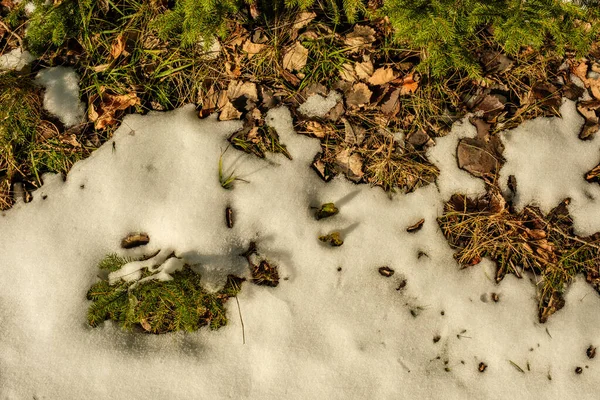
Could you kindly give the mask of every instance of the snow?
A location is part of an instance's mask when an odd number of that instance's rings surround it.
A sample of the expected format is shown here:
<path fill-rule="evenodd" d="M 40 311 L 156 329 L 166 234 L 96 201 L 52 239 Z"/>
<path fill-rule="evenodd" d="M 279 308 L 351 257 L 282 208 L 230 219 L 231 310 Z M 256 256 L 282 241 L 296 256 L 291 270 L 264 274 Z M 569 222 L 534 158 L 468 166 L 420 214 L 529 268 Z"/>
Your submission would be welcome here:
<path fill-rule="evenodd" d="M 71 68 L 59 66 L 46 69 L 39 72 L 36 78 L 36 82 L 46 88 L 43 102 L 44 108 L 57 117 L 67 128 L 84 122 L 85 109 L 83 103 L 79 99 L 79 75 Z"/>
<path fill-rule="evenodd" d="M 307 98 L 305 102 L 298 107 L 298 111 L 302 114 L 306 116 L 311 118 L 316 117 L 325 117 L 328 112 L 341 100 L 341 95 L 336 91 L 331 91 L 326 97 L 319 94 L 313 94 Z"/>
<path fill-rule="evenodd" d="M 0 70 L 13 70 L 20 71 L 26 66 L 32 62 L 36 58 L 27 51 L 20 48 L 15 48 L 9 52 L 0 56 Z"/>
<path fill-rule="evenodd" d="M 584 120 L 578 113 L 574 102 L 566 100 L 561 109 L 562 118 L 537 119 L 525 122 L 516 129 L 503 134 L 505 164 L 500 172 L 500 181 L 504 189 L 508 191 L 507 184 L 508 176 L 515 175 L 517 183 L 517 193 L 514 200 L 516 208 L 520 210 L 529 203 L 537 204 L 544 212 L 548 212 L 566 198 L 571 198 L 572 202 L 569 209 L 573 217 L 576 230 L 579 234 L 588 235 L 600 230 L 599 200 L 600 196 L 600 185 L 591 184 L 584 180 L 585 173 L 600 163 L 600 138 L 597 134 L 592 140 L 582 141 L 577 137 Z"/>
<path fill-rule="evenodd" d="M 476 128 L 468 120 L 468 116 L 454 124 L 450 133 L 443 137 L 436 139 L 436 145 L 428 149 L 427 154 L 428 159 L 436 165 L 440 170 L 436 183 L 442 198 L 449 199 L 452 194 L 456 193 L 460 193 L 471 196 L 475 196 L 485 193 L 485 185 L 481 179 L 475 179 L 466 171 L 459 168 L 457 158 L 456 151 L 459 141 L 464 138 L 474 138 L 476 135 Z"/>
<path fill-rule="evenodd" d="M 412 193 L 389 198 L 381 189 L 353 184 L 340 177 L 324 184 L 309 167 L 320 146 L 317 140 L 293 133 L 291 114 L 285 107 L 270 111 L 267 117 L 294 158 L 291 162 L 279 153 L 262 160 L 227 148 L 226 137 L 241 127 L 238 122 L 219 122 L 213 117 L 199 121 L 192 105 L 171 112 L 128 116 L 109 142 L 72 168 L 65 182 L 58 176 L 44 175 L 44 185 L 34 193 L 32 203 L 20 203 L 0 216 L 0 399 L 210 398 L 221 399 L 398 399 L 429 398 L 462 399 L 596 398 L 598 360 L 587 360 L 585 350 L 591 344 L 599 345 L 600 296 L 579 277 L 566 295 L 566 306 L 543 325 L 537 323 L 535 287 L 531 277 L 520 280 L 510 275 L 498 286 L 493 282 L 494 266 L 488 261 L 461 271 L 435 221 L 448 194 L 455 190 L 476 192 L 482 189 L 477 180 L 458 170 L 454 156 L 458 138 L 475 134 L 466 120 L 429 153 L 442 170 L 438 186 L 431 184 Z M 97 263 L 110 251 L 127 256 L 172 252 L 198 264 L 208 287 L 217 288 L 228 274 L 249 275 L 241 253 L 253 239 L 261 252 L 280 268 L 281 284 L 275 289 L 245 283 L 238 297 L 247 341 L 244 345 L 236 301 L 227 302 L 229 325 L 214 332 L 204 329 L 189 334 L 144 335 L 124 332 L 109 321 L 97 329 L 86 326 L 86 292 L 97 279 Z M 119 250 L 120 239 L 131 232 L 147 232 L 151 239 L 147 249 Z M 232 190 L 224 190 L 218 182 L 218 163 L 222 154 L 224 169 L 245 180 L 235 182 Z M 316 240 L 318 236 L 336 230 L 342 232 L 344 245 L 333 249 Z M 316 222 L 313 208 L 334 201 L 341 213 Z M 537 170 L 525 161 L 518 170 L 524 189 L 523 200 L 529 197 L 526 172 Z M 548 122 L 558 134 L 573 130 L 568 120 Z M 225 227 L 225 207 L 234 209 L 236 223 L 232 229 Z M 580 167 L 573 159 L 581 154 L 561 154 L 561 164 Z M 405 228 L 425 217 L 423 229 L 408 234 Z M 377 272 L 382 265 L 395 270 L 388 279 Z M 540 192 L 539 202 L 564 194 Z M 550 142 L 556 147 L 572 143 L 566 138 Z M 532 136 L 536 125 L 523 128 L 522 135 Z M 489 365 L 485 373 L 477 372 L 480 361 Z M 500 302 L 489 301 L 492 292 L 499 293 Z M 577 365 L 585 369 L 580 376 L 573 372 Z M 561 149 L 547 145 L 551 155 Z M 508 360 L 525 369 L 521 373 Z M 164 274 L 179 266 L 168 265 Z"/>

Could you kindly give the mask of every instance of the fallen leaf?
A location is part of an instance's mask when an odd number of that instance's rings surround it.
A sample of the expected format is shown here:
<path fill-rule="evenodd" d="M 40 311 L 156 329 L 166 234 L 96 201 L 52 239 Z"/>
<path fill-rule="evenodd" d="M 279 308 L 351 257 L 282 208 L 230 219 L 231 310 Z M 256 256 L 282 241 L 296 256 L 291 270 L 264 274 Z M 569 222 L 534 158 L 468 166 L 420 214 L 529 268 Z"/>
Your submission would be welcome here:
<path fill-rule="evenodd" d="M 343 64 L 340 70 L 340 77 L 345 80 L 350 82 L 354 82 L 357 80 L 357 76 L 355 73 L 353 66 L 349 63 L 344 63 L 346 64 Z"/>
<path fill-rule="evenodd" d="M 375 41 L 375 30 L 369 26 L 356 25 L 351 33 L 347 34 L 344 43 L 350 47 L 350 52 L 356 52 L 363 48 L 368 46 Z"/>
<path fill-rule="evenodd" d="M 299 42 L 297 41 L 292 47 L 288 49 L 283 58 L 283 67 L 290 71 L 299 71 L 306 65 L 309 51 Z"/>
<path fill-rule="evenodd" d="M 366 130 L 359 125 L 354 125 L 349 122 L 346 118 L 342 118 L 345 128 L 345 133 L 344 140 L 347 144 L 351 146 L 356 145 L 360 145 L 363 141 L 366 135 Z"/>
<path fill-rule="evenodd" d="M 125 41 L 123 37 L 123 34 L 119 34 L 111 46 L 110 53 L 111 57 L 114 59 L 118 58 L 124 51 L 125 49 Z"/>
<path fill-rule="evenodd" d="M 248 59 L 250 59 L 255 55 L 259 53 L 264 49 L 268 46 L 267 45 L 254 43 L 249 39 L 247 39 L 244 43 L 242 47 L 242 50 L 246 52 L 247 54 Z"/>
<path fill-rule="evenodd" d="M 391 81 L 397 78 L 393 70 L 389 68 L 382 67 L 375 70 L 372 76 L 368 80 L 369 83 L 373 85 L 382 85 Z"/>
<path fill-rule="evenodd" d="M 364 175 L 364 172 L 362 171 L 363 165 L 363 161 L 361 156 L 356 153 L 352 153 L 352 150 L 348 148 L 341 150 L 336 156 L 335 161 L 336 168 L 337 166 L 341 172 L 344 173 L 349 180 L 356 182 L 360 181 Z"/>
<path fill-rule="evenodd" d="M 355 66 L 355 72 L 359 79 L 364 80 L 368 80 L 373 75 L 374 71 L 374 69 L 373 64 L 369 58 L 366 59 L 366 60 L 360 63 L 356 63 Z"/>
<path fill-rule="evenodd" d="M 485 49 L 481 57 L 481 61 L 483 65 L 486 72 L 491 73 L 501 73 L 506 71 L 512 67 L 514 63 L 510 58 L 503 54 L 498 51 Z"/>
<path fill-rule="evenodd" d="M 351 90 L 347 92 L 346 97 L 346 105 L 351 106 L 358 107 L 370 101 L 372 94 L 367 85 L 360 82 L 353 85 Z"/>
<path fill-rule="evenodd" d="M 417 83 L 414 79 L 414 75 L 412 74 L 408 74 L 403 78 L 400 95 L 405 95 L 413 93 L 417 90 L 418 86 L 418 81 Z"/>
<path fill-rule="evenodd" d="M 243 96 L 245 96 L 247 99 L 255 102 L 258 101 L 258 95 L 256 85 L 255 83 L 241 81 L 231 80 L 228 86 L 227 93 L 229 100 L 233 101 Z"/>
<path fill-rule="evenodd" d="M 477 177 L 483 177 L 491 175 L 498 170 L 500 166 L 500 162 L 490 150 L 486 148 L 485 144 L 476 139 L 468 138 L 460 139 L 457 149 L 457 158 L 459 168 L 463 169 Z"/>
<path fill-rule="evenodd" d="M 315 121 L 307 121 L 305 127 L 308 134 L 314 137 L 321 139 L 333 134 L 334 134 L 335 130 L 328 125 L 325 125 Z"/>
<path fill-rule="evenodd" d="M 316 17 L 316 13 L 312 12 L 300 12 L 296 17 L 293 27 L 294 30 L 299 30 L 305 27 Z"/>
<path fill-rule="evenodd" d="M 401 89 L 395 89 L 390 93 L 386 94 L 383 99 L 385 101 L 381 105 L 381 111 L 388 117 L 394 117 L 400 110 L 400 106 L 399 97 L 401 93 Z"/>
<path fill-rule="evenodd" d="M 94 122 L 94 126 L 98 130 L 104 129 L 108 126 L 115 125 L 118 121 L 116 117 L 117 113 L 128 108 L 129 107 L 140 104 L 140 100 L 134 92 L 122 95 L 114 95 L 107 92 L 105 87 L 100 87 L 100 95 L 94 95 L 90 97 L 90 105 L 88 110 L 88 114 L 90 121 Z"/>
<path fill-rule="evenodd" d="M 241 117 L 242 113 L 235 108 L 232 103 L 228 101 L 221 111 L 221 112 L 219 116 L 219 121 L 226 121 L 239 119 Z"/>

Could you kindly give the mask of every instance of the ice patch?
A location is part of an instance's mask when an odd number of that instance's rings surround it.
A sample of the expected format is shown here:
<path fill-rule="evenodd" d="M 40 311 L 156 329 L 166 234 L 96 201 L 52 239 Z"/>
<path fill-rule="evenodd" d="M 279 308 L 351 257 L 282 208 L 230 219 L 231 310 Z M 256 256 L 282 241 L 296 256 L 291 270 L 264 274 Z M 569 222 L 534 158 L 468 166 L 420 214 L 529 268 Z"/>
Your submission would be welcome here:
<path fill-rule="evenodd" d="M 298 111 L 309 118 L 318 117 L 323 118 L 341 99 L 341 95 L 336 91 L 331 91 L 326 98 L 319 94 L 314 94 L 308 97 L 308 98 L 303 104 L 298 107 Z"/>

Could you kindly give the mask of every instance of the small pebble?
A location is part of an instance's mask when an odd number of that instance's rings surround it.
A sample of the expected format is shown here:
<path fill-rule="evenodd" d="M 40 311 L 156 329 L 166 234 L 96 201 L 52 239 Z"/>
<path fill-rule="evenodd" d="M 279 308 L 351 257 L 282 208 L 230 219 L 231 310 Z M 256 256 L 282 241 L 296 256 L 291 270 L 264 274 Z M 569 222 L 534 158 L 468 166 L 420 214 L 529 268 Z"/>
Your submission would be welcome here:
<path fill-rule="evenodd" d="M 577 374 L 581 374 L 583 371 L 584 370 L 580 367 L 576 367 L 575 369 L 575 373 Z"/>
<path fill-rule="evenodd" d="M 596 347 L 595 347 L 592 345 L 590 345 L 586 351 L 586 354 L 589 359 L 593 359 L 595 357 L 596 353 Z"/>
<path fill-rule="evenodd" d="M 479 366 L 478 368 L 479 372 L 483 373 L 487 368 L 487 366 L 484 362 L 480 362 Z"/>

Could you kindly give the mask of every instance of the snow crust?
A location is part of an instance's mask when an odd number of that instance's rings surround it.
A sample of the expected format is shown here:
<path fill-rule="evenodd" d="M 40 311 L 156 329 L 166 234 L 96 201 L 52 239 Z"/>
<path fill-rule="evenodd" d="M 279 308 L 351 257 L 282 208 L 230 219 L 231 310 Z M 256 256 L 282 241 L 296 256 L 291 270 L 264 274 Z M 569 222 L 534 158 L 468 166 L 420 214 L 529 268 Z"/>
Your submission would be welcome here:
<path fill-rule="evenodd" d="M 79 75 L 71 68 L 59 66 L 46 69 L 38 73 L 35 81 L 46 88 L 43 102 L 44 108 L 57 117 L 67 128 L 81 123 L 84 121 L 85 110 L 84 105 L 79 99 Z"/>
<path fill-rule="evenodd" d="M 9 52 L 4 54 L 0 56 L 0 70 L 13 70 L 20 71 L 29 64 L 36 58 L 27 51 L 20 48 L 15 48 Z"/>
<path fill-rule="evenodd" d="M 430 153 L 442 170 L 439 183 L 390 199 L 383 191 L 337 178 L 326 185 L 309 167 L 319 147 L 318 141 L 294 133 L 288 109 L 272 109 L 267 118 L 293 156 L 293 162 L 278 154 L 261 160 L 227 148 L 226 137 L 241 126 L 236 122 L 217 122 L 216 118 L 198 120 L 192 105 L 172 112 L 128 116 L 111 141 L 73 167 L 66 180 L 48 174 L 30 204 L 19 204 L 0 216 L 0 399 L 153 399 L 157 398 L 264 399 L 469 399 L 596 398 L 599 365 L 585 356 L 587 346 L 600 343 L 600 296 L 579 277 L 566 294 L 566 306 L 542 326 L 536 322 L 535 286 L 531 280 L 508 276 L 499 286 L 493 282 L 494 266 L 488 261 L 461 271 L 435 221 L 448 194 L 457 189 L 480 191 L 479 183 L 452 165 L 457 137 L 474 134 L 466 121 Z M 245 329 L 246 344 L 242 344 L 242 329 L 235 300 L 227 303 L 229 325 L 215 332 L 204 329 L 190 334 L 144 335 L 124 332 L 108 321 L 100 329 L 86 326 L 86 291 L 98 278 L 97 262 L 110 251 L 137 257 L 166 249 L 195 262 L 209 287 L 217 288 L 229 273 L 248 276 L 241 253 L 253 239 L 262 253 L 279 266 L 282 281 L 276 289 L 244 283 L 238 298 Z M 147 232 L 151 240 L 146 249 L 119 250 L 120 239 L 129 232 Z M 218 180 L 218 163 L 223 153 L 223 168 L 248 182 L 236 181 L 232 191 L 222 189 Z M 316 222 L 313 207 L 333 201 L 341 211 L 333 217 Z M 345 243 L 337 249 L 326 246 L 316 238 L 335 229 L 341 232 Z M 236 222 L 232 230 L 225 226 L 225 207 L 233 207 Z M 412 234 L 405 230 L 421 218 L 426 218 L 422 230 Z M 395 270 L 388 279 L 377 272 L 382 265 Z M 534 135 L 532 126 L 506 136 Z M 574 154 L 563 155 L 562 161 L 572 166 Z M 484 373 L 477 372 L 480 361 L 489 366 Z M 490 301 L 492 291 L 499 294 L 500 302 Z M 519 171 L 533 170 L 533 166 L 523 163 Z M 576 366 L 584 368 L 581 376 L 573 373 Z M 561 124 L 558 133 L 572 128 Z M 510 360 L 525 370 L 519 373 Z M 570 141 L 551 141 L 558 146 Z"/>

